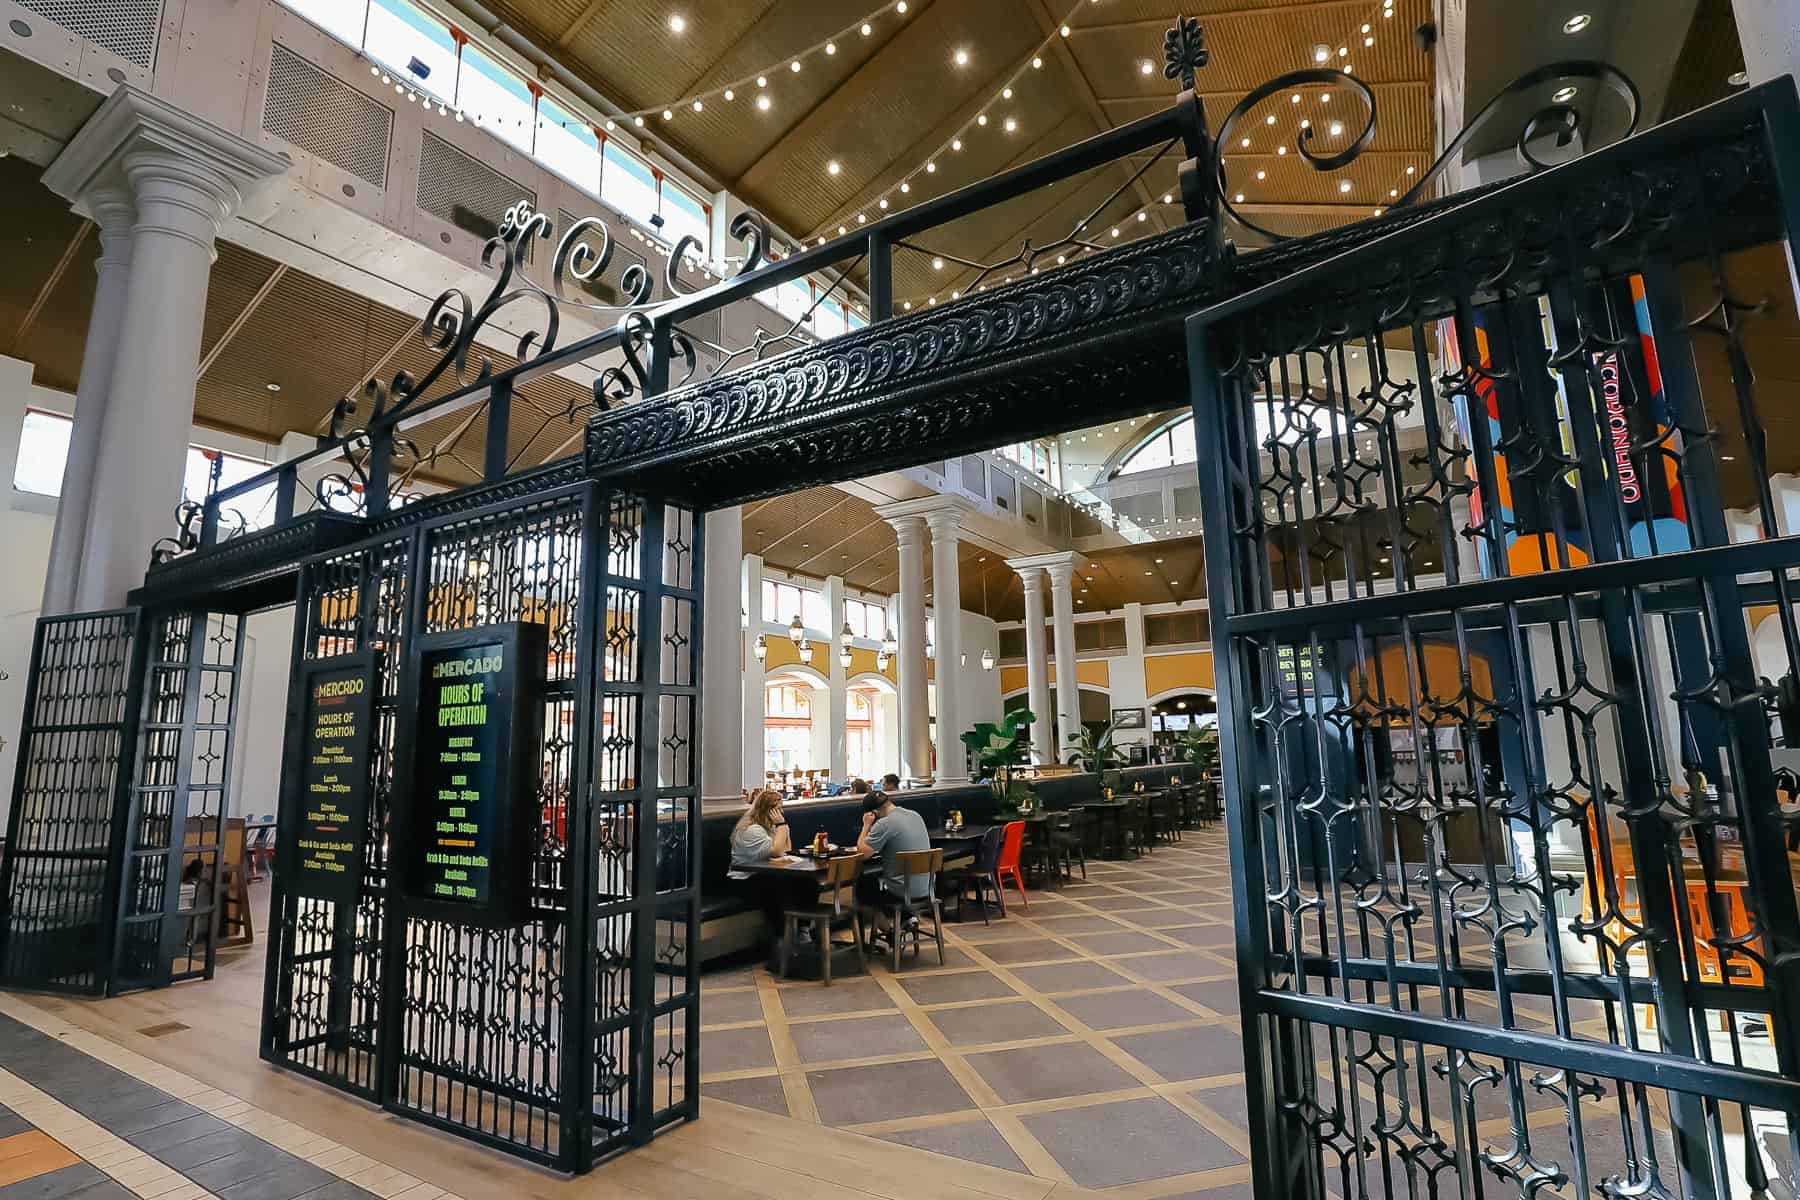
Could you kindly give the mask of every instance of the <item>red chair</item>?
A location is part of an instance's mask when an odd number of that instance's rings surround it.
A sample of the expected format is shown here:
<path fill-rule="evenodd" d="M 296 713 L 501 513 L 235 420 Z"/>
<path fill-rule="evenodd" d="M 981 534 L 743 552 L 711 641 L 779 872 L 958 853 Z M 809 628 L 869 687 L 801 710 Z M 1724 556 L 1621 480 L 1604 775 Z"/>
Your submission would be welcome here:
<path fill-rule="evenodd" d="M 1025 828 L 1024 821 L 1012 821 L 1005 825 L 1004 839 L 995 873 L 997 883 L 1003 883 L 1010 879 L 1018 889 L 1021 905 L 1028 911 L 1025 887 L 1020 866 Z"/>

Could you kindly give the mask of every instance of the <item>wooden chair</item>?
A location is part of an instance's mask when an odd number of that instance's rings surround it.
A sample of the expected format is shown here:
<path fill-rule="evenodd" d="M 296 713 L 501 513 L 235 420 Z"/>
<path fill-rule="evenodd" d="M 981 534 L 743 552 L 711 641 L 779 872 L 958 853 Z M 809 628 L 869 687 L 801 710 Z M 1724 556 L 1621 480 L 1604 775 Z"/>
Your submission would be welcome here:
<path fill-rule="evenodd" d="M 972 889 L 975 901 L 980 904 L 984 924 L 989 924 L 987 889 L 991 888 L 1001 916 L 1005 916 L 1004 898 L 998 875 L 998 867 L 1005 838 L 1005 827 L 993 825 L 984 835 L 972 865 L 952 873 L 945 881 L 957 902 L 956 917 L 961 920 L 965 901 Z"/>
<path fill-rule="evenodd" d="M 1024 821 L 1014 821 L 1006 823 L 1002 848 L 995 872 L 997 885 L 1010 881 L 1018 888 L 1021 906 L 1028 911 L 1029 907 L 1025 892 L 1025 884 L 1021 868 L 1021 862 L 1025 825 Z"/>
<path fill-rule="evenodd" d="M 247 884 L 249 863 L 246 848 L 246 823 L 244 818 L 228 818 L 225 823 L 221 867 L 221 886 L 222 898 L 217 927 L 220 934 L 219 947 L 251 945 L 255 939 Z"/>
<path fill-rule="evenodd" d="M 1153 840 L 1159 839 L 1167 843 L 1180 842 L 1180 822 L 1178 818 L 1179 794 L 1172 789 L 1158 796 L 1151 798 L 1149 804 Z"/>
<path fill-rule="evenodd" d="M 884 911 L 889 911 L 893 921 L 893 952 L 892 971 L 901 970 L 901 951 L 907 939 L 912 938 L 915 956 L 920 952 L 926 914 L 922 909 L 928 908 L 941 965 L 946 962 L 942 925 L 943 921 L 941 904 L 937 892 L 937 878 L 942 868 L 943 848 L 900 852 L 894 857 L 900 891 L 896 893 L 883 892 L 879 904 Z M 925 896 L 912 899 L 912 880 L 920 877 L 927 879 Z"/>
<path fill-rule="evenodd" d="M 831 986 L 833 959 L 839 946 L 832 941 L 832 931 L 848 926 L 853 930 L 858 961 L 863 973 L 867 973 L 861 913 L 855 901 L 855 886 L 863 861 L 862 856 L 850 855 L 829 859 L 823 893 L 829 891 L 831 900 L 813 905 L 784 910 L 784 930 L 778 953 L 778 971 L 782 978 L 787 978 L 790 957 L 801 925 L 806 924 L 813 928 L 820 956 L 822 980 L 825 986 Z"/>

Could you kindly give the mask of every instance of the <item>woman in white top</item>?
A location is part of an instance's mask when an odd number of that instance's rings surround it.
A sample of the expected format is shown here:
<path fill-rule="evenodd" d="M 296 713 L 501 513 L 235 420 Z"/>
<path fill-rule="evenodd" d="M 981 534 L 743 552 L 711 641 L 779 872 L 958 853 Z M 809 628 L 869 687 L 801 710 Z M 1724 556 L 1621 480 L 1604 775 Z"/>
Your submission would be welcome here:
<path fill-rule="evenodd" d="M 791 852 L 791 838 L 785 819 L 781 794 L 771 789 L 761 789 L 752 796 L 749 806 L 736 824 L 731 837 L 732 867 L 761 863 Z"/>

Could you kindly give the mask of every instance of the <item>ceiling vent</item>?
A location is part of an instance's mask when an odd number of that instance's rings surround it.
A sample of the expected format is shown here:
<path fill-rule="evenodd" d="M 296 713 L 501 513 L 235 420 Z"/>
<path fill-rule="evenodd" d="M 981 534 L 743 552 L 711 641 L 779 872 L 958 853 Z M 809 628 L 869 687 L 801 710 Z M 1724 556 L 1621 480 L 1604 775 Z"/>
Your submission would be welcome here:
<path fill-rule="evenodd" d="M 394 112 L 325 72 L 277 42 L 272 50 L 261 129 L 378 188 L 386 188 Z"/>
<path fill-rule="evenodd" d="M 520 185 L 428 131 L 422 137 L 417 203 L 420 210 L 485 240 L 496 235 L 506 211 L 522 199 L 536 210 L 537 198 L 535 191 Z"/>
<path fill-rule="evenodd" d="M 21 7 L 145 70 L 153 68 L 161 15 L 161 0 L 18 0 Z"/>

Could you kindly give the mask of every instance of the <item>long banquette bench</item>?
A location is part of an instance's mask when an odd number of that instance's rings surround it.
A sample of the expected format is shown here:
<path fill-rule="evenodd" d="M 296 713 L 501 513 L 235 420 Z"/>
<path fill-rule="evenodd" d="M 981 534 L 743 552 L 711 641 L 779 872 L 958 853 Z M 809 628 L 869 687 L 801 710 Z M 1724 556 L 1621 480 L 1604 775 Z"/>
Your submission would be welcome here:
<path fill-rule="evenodd" d="M 701 825 L 701 930 L 700 957 L 703 962 L 752 947 L 767 936 L 753 890 L 728 878 L 731 854 L 730 837 L 744 807 L 740 799 L 705 800 Z M 784 807 L 793 845 L 805 844 L 821 829 L 835 845 L 854 846 L 862 827 L 862 797 L 848 795 L 824 799 L 791 801 Z M 966 823 L 989 824 L 994 814 L 994 795 L 986 783 L 973 785 L 896 792 L 895 804 L 918 811 L 929 829 L 942 826 L 946 811 L 960 809 Z"/>

